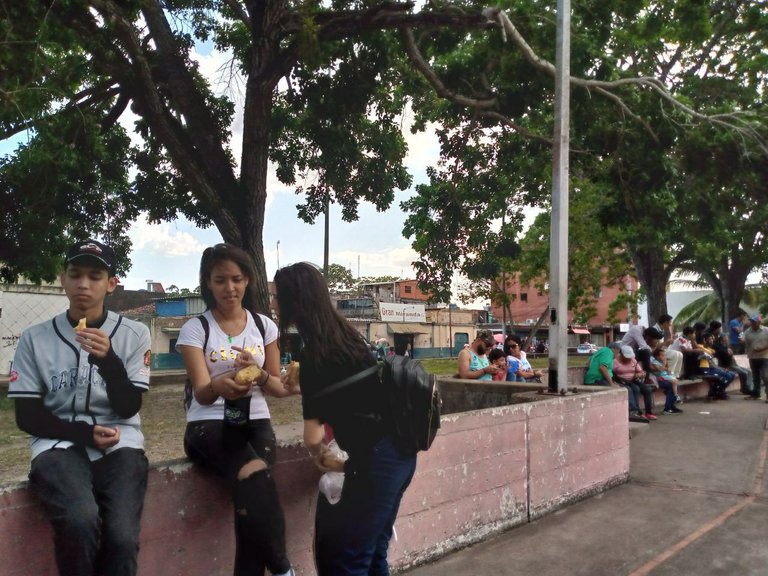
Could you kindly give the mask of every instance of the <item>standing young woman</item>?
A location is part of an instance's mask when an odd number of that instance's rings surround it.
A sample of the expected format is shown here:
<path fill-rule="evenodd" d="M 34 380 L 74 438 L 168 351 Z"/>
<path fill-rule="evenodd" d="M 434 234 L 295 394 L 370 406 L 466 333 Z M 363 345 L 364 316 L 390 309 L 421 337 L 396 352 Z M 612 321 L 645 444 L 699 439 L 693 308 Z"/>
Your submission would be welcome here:
<path fill-rule="evenodd" d="M 271 470 L 275 459 L 275 438 L 264 393 L 282 397 L 288 394 L 279 378 L 278 328 L 270 318 L 253 312 L 251 286 L 255 274 L 248 253 L 234 246 L 219 244 L 203 251 L 200 268 L 200 290 L 207 307 L 203 321 L 196 317 L 184 323 L 176 345 L 183 358 L 192 389 L 188 400 L 185 450 L 193 461 L 227 479 L 232 485 L 235 516 L 236 552 L 234 576 L 262 576 L 266 568 L 274 575 L 293 575 L 285 548 L 285 524 Z M 264 369 L 255 381 L 239 384 L 233 379 L 238 369 L 252 363 Z"/>
<path fill-rule="evenodd" d="M 316 515 L 315 554 L 319 576 L 388 576 L 387 549 L 401 499 L 414 474 L 416 463 L 415 454 L 401 455 L 394 447 L 389 428 L 389 416 L 384 409 L 385 403 L 377 374 L 325 395 L 317 396 L 326 388 L 375 364 L 376 360 L 364 338 L 334 309 L 323 276 L 312 264 L 298 263 L 279 270 L 275 276 L 281 332 L 284 336 L 291 325 L 296 328 L 304 345 L 299 355 L 304 425 L 304 441 L 317 466 L 323 471 L 324 438 L 324 424 L 331 425 L 338 445 L 350 455 L 343 467 L 345 478 L 341 500 L 333 505 L 321 494 L 318 500 Z"/>

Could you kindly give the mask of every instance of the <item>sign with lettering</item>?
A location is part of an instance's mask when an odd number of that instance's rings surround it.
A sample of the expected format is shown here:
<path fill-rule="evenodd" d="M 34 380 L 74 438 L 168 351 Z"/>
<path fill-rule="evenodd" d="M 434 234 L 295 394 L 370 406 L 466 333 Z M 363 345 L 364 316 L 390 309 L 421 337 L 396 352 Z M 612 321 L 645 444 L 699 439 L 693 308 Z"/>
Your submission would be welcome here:
<path fill-rule="evenodd" d="M 426 316 L 425 305 L 420 304 L 380 303 L 379 305 L 381 320 L 388 322 L 415 322 L 426 323 Z"/>

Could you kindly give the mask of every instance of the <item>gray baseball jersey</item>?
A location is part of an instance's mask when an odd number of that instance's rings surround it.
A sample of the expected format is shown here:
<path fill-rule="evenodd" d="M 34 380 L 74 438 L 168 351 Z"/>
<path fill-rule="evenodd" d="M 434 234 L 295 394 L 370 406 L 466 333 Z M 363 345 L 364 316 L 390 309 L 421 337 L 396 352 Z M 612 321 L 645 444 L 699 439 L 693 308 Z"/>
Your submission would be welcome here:
<path fill-rule="evenodd" d="M 90 460 L 96 460 L 105 454 L 124 447 L 143 448 L 143 436 L 140 429 L 140 418 L 138 414 L 124 420 L 113 411 L 107 395 L 106 383 L 100 375 L 97 367 L 88 362 L 88 355 L 75 340 L 75 332 L 69 322 L 65 312 L 45 322 L 32 326 L 22 333 L 14 359 L 8 394 L 8 398 L 40 398 L 51 412 L 59 418 L 70 421 L 83 421 L 93 424 L 120 428 L 120 442 L 105 451 L 87 447 Z M 138 322 L 127 319 L 113 312 L 109 312 L 100 329 L 109 335 L 113 349 L 123 362 L 130 382 L 139 389 L 147 390 L 149 385 L 150 335 L 147 327 Z M 70 447 L 72 442 L 54 439 L 32 437 L 32 458 L 49 449 Z"/>

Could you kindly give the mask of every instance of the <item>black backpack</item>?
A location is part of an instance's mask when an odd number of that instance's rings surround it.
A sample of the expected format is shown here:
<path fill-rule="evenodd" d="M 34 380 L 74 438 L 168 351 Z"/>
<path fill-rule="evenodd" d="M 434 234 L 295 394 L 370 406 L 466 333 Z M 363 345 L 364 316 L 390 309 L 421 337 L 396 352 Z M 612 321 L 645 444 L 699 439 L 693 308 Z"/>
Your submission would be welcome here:
<path fill-rule="evenodd" d="M 327 387 L 317 394 L 315 398 L 328 395 L 340 389 L 354 384 L 365 379 L 374 373 L 379 372 L 380 383 L 384 388 L 384 397 L 387 404 L 386 413 L 390 415 L 394 446 L 402 455 L 409 456 L 430 448 L 440 426 L 440 415 L 441 399 L 434 375 L 428 373 L 420 362 L 403 356 L 394 355 L 385 357 L 383 361 L 349 377 Z"/>
<path fill-rule="evenodd" d="M 189 409 L 193 395 L 193 389 L 191 381 L 188 377 L 185 382 L 184 401 L 185 410 Z M 198 318 L 204 330 L 204 339 L 202 348 L 204 353 L 209 338 L 210 328 L 207 318 L 203 315 L 199 315 Z M 265 330 L 263 321 L 258 313 L 251 314 L 252 315 L 263 340 L 265 339 Z"/>

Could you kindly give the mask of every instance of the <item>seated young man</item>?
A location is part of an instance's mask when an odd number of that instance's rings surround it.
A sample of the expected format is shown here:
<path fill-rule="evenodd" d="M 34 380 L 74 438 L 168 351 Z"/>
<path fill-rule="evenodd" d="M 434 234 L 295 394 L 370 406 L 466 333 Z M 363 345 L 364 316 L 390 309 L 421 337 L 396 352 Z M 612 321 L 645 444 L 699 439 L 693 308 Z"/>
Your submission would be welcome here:
<path fill-rule="evenodd" d="M 728 343 L 728 336 L 722 333 L 722 324 L 715 320 L 710 322 L 709 329 L 714 338 L 714 343 L 713 348 L 715 352 L 715 357 L 720 368 L 737 374 L 740 381 L 740 391 L 745 395 L 750 395 L 753 387 L 752 376 L 751 371 L 743 368 L 738 365 L 734 357 L 734 353 Z"/>
<path fill-rule="evenodd" d="M 618 342 L 613 342 L 599 350 L 590 356 L 589 364 L 584 376 L 584 385 L 590 385 L 613 386 L 613 365 L 620 352 L 621 344 Z"/>
<path fill-rule="evenodd" d="M 492 380 L 494 375 L 498 372 L 498 368 L 490 363 L 486 354 L 495 348 L 495 341 L 491 332 L 486 330 L 477 331 L 476 337 L 468 348 L 464 348 L 459 354 L 457 359 L 458 363 L 458 377 L 463 379 Z"/>
<path fill-rule="evenodd" d="M 699 353 L 699 373 L 705 376 L 712 378 L 714 383 L 710 391 L 709 398 L 714 399 L 726 400 L 729 399 L 726 389 L 735 378 L 736 374 L 719 368 L 715 363 L 714 337 L 711 332 L 705 331 L 697 341 Z"/>
<path fill-rule="evenodd" d="M 149 381 L 150 335 L 146 326 L 105 310 L 105 298 L 117 285 L 115 252 L 109 247 L 93 239 L 73 244 L 67 254 L 61 282 L 69 301 L 69 309 L 47 321 L 29 328 L 22 333 L 15 355 L 8 396 L 14 399 L 18 427 L 33 436 L 30 487 L 41 500 L 54 530 L 55 556 L 60 576 L 132 576 L 136 574 L 140 522 L 147 482 L 148 463 L 144 453 L 138 413 Z"/>

